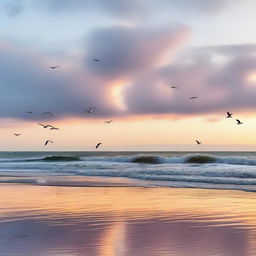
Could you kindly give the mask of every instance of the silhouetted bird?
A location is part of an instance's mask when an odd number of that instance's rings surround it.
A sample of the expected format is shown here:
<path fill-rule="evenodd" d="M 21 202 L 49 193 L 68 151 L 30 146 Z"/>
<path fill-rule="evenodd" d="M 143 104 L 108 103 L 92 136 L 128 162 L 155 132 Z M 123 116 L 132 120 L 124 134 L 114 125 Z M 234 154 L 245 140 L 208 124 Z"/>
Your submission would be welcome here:
<path fill-rule="evenodd" d="M 201 142 L 197 140 L 196 139 L 196 143 L 199 145 L 203 143 Z"/>
<path fill-rule="evenodd" d="M 59 128 L 55 127 L 52 126 L 50 129 L 51 130 L 61 130 Z"/>
<path fill-rule="evenodd" d="M 170 86 L 170 88 L 175 89 L 180 89 L 176 86 Z"/>
<path fill-rule="evenodd" d="M 46 125 L 39 123 L 37 124 L 41 126 L 44 128 L 53 127 L 50 125 Z"/>
<path fill-rule="evenodd" d="M 236 119 L 238 125 L 240 125 L 244 123 L 240 121 L 241 120 Z"/>
<path fill-rule="evenodd" d="M 25 112 L 28 114 L 32 114 L 32 112 L 30 111 Z"/>
<path fill-rule="evenodd" d="M 226 118 L 232 118 L 232 116 L 233 114 L 229 112 L 227 112 L 227 114 Z"/>
<path fill-rule="evenodd" d="M 21 134 L 14 133 L 15 136 L 20 136 Z"/>
<path fill-rule="evenodd" d="M 46 140 L 45 145 L 45 146 L 49 143 L 54 143 L 54 142 L 50 140 Z"/>
<path fill-rule="evenodd" d="M 103 143 L 98 143 L 96 146 L 96 150 L 101 144 Z"/>
<path fill-rule="evenodd" d="M 92 107 L 87 110 L 85 111 L 88 113 L 92 113 L 95 108 L 96 107 Z"/>
<path fill-rule="evenodd" d="M 93 61 L 98 62 L 99 62 L 99 59 L 93 59 Z"/>
<path fill-rule="evenodd" d="M 54 70 L 55 69 L 60 67 L 58 66 L 50 66 L 50 68 Z"/>
<path fill-rule="evenodd" d="M 193 97 L 188 98 L 192 100 L 193 99 L 197 99 L 199 97 L 195 96 L 191 96 Z"/>
<path fill-rule="evenodd" d="M 110 121 L 105 121 L 105 123 L 110 123 L 114 120 L 108 120 Z"/>

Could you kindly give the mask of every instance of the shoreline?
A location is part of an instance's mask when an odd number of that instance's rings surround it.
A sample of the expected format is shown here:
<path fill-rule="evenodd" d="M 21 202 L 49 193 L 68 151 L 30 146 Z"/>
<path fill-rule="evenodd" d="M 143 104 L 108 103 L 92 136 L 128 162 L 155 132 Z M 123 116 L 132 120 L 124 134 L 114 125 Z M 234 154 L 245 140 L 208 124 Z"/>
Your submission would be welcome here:
<path fill-rule="evenodd" d="M 160 184 L 159 182 L 154 184 L 150 181 L 133 179 L 120 177 L 108 177 L 100 176 L 102 177 L 92 176 L 86 176 L 54 175 L 44 175 L 40 176 L 28 175 L 14 175 L 10 176 L 6 175 L 0 175 L 0 184 L 21 185 L 37 186 L 54 187 L 92 188 L 94 187 L 97 188 L 144 188 L 148 189 L 152 188 L 157 189 L 157 188 L 170 189 L 190 189 L 194 190 L 198 189 L 214 191 L 239 191 L 249 193 L 256 193 L 256 188 L 248 189 L 239 188 L 237 184 L 235 188 L 225 188 L 224 186 L 219 188 L 213 187 L 197 187 L 186 185 L 188 186 L 179 186 Z"/>

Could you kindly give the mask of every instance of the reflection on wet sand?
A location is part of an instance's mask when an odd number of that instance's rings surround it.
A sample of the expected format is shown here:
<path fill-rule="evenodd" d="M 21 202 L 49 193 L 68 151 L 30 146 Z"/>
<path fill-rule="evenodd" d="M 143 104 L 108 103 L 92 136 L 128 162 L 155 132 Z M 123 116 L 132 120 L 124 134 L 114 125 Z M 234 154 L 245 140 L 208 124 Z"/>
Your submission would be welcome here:
<path fill-rule="evenodd" d="M 256 194 L 236 191 L 228 191 L 158 188 L 79 188 L 26 186 L 20 185 L 1 185 L 0 190 L 0 256 L 7 255 L 42 256 L 73 255 L 106 256 L 170 256 L 174 255 L 187 256 L 209 255 L 234 256 L 251 256 L 256 255 L 255 241 L 256 221 Z"/>

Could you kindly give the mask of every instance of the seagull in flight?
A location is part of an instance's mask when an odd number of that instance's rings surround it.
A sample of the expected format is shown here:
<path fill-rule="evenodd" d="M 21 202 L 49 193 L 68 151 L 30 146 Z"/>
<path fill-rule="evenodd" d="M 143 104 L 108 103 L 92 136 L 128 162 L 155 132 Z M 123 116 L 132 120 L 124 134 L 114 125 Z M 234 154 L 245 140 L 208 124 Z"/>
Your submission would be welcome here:
<path fill-rule="evenodd" d="M 98 143 L 96 146 L 96 150 L 101 144 L 103 143 Z"/>
<path fill-rule="evenodd" d="M 188 99 L 194 100 L 192 99 L 197 99 L 199 97 L 195 96 L 193 96 Z"/>
<path fill-rule="evenodd" d="M 85 111 L 90 114 L 91 113 L 92 113 L 95 108 L 96 107 L 92 107 L 87 110 Z"/>
<path fill-rule="evenodd" d="M 93 59 L 93 61 L 98 62 L 99 62 L 99 59 L 95 59 L 97 58 Z"/>
<path fill-rule="evenodd" d="M 20 136 L 21 134 L 14 133 L 15 136 Z"/>
<path fill-rule="evenodd" d="M 57 68 L 59 68 L 59 66 L 51 66 L 49 67 L 53 70 Z"/>
<path fill-rule="evenodd" d="M 32 112 L 30 111 L 25 112 L 28 114 L 32 114 Z"/>
<path fill-rule="evenodd" d="M 229 112 L 227 112 L 227 114 L 226 118 L 232 118 L 232 116 L 233 114 Z"/>
<path fill-rule="evenodd" d="M 196 143 L 199 145 L 203 143 L 201 142 L 197 140 L 196 139 Z"/>
<path fill-rule="evenodd" d="M 45 146 L 49 143 L 54 143 L 54 142 L 50 140 L 46 140 L 45 145 Z"/>
<path fill-rule="evenodd" d="M 105 123 L 109 123 L 108 124 L 112 122 L 114 120 L 108 120 L 110 121 L 105 121 Z"/>
<path fill-rule="evenodd" d="M 240 121 L 241 120 L 236 119 L 238 125 L 240 125 L 244 123 Z"/>
<path fill-rule="evenodd" d="M 50 112 L 45 112 L 43 113 L 41 114 L 43 115 L 54 115 Z"/>
<path fill-rule="evenodd" d="M 50 125 L 46 125 L 39 123 L 37 124 L 41 126 L 44 128 L 53 127 Z"/>
<path fill-rule="evenodd" d="M 51 126 L 50 130 L 61 130 L 59 128 Z"/>

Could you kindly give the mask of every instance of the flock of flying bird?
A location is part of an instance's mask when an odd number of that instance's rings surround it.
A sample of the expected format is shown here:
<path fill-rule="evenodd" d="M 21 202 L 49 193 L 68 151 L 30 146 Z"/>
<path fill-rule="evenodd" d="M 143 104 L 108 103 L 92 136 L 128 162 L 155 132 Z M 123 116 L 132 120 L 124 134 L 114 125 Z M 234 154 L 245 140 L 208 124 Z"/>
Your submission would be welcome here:
<path fill-rule="evenodd" d="M 46 129 L 49 128 L 51 130 L 60 130 L 60 129 L 51 125 L 47 124 L 38 123 L 38 125 Z M 91 113 L 97 108 L 96 107 L 92 107 L 90 108 L 89 109 L 85 111 L 90 114 Z M 55 143 L 51 140 L 46 140 L 44 144 L 45 146 L 49 143 Z M 53 116 L 54 115 L 50 112 L 45 112 L 41 114 L 45 115 L 49 115 Z M 104 122 L 109 124 L 115 120 L 107 120 Z M 26 114 L 28 114 L 32 115 L 34 113 L 31 111 L 27 111 Z M 95 148 L 97 149 L 102 143 L 97 143 L 97 144 Z M 18 133 L 14 133 L 15 136 L 19 136 L 22 134 Z M 58 67 L 59 66 L 53 66 L 55 67 L 50 67 L 50 68 L 54 69 Z"/>
<path fill-rule="evenodd" d="M 227 112 L 227 114 L 226 118 L 232 118 L 233 116 L 233 114 L 229 112 Z M 240 125 L 244 123 L 242 122 L 238 119 L 236 119 L 237 125 Z M 179 90 L 179 87 L 175 86 L 170 86 L 170 88 Z M 199 97 L 195 96 L 193 96 L 189 98 L 191 100 L 196 99 Z M 202 144 L 202 142 L 198 140 L 195 140 L 198 145 Z"/>
<path fill-rule="evenodd" d="M 60 129 L 51 125 L 47 124 L 38 123 L 39 126 L 41 126 L 46 129 L 49 128 L 51 130 L 60 130 Z M 97 107 L 92 107 L 85 111 L 89 114 L 91 114 L 96 108 Z M 52 112 L 45 112 L 41 114 L 44 115 L 54 116 Z M 55 143 L 51 140 L 46 140 L 44 144 L 45 146 L 50 143 Z M 61 66 L 50 66 L 49 68 L 53 70 L 58 68 Z M 112 120 L 106 120 L 105 123 L 109 124 L 114 121 Z M 27 111 L 26 114 L 31 115 L 34 113 L 31 111 Z M 14 136 L 19 136 L 22 134 L 20 133 L 14 133 Z M 96 148 L 95 146 L 96 150 L 102 143 L 97 143 Z M 99 62 L 99 59 L 93 59 L 93 61 L 98 62 Z"/>
<path fill-rule="evenodd" d="M 60 129 L 51 125 L 47 124 L 38 123 L 38 125 L 43 127 L 44 128 L 48 128 L 51 130 L 60 130 Z M 89 114 L 90 114 L 97 108 L 95 107 L 91 107 L 87 110 L 85 111 Z M 233 114 L 229 112 L 227 112 L 227 114 L 226 118 L 232 118 L 233 116 Z M 45 112 L 41 114 L 44 115 L 48 115 L 53 116 L 53 113 L 51 112 Z M 55 143 L 51 140 L 46 140 L 44 144 L 45 146 L 49 143 Z M 244 123 L 238 119 L 236 119 L 237 125 L 240 125 Z M 51 68 L 53 70 L 58 68 L 61 66 L 50 66 L 50 70 Z M 193 96 L 188 99 L 192 100 L 197 99 L 199 98 L 197 96 Z M 170 86 L 170 88 L 179 90 L 179 87 L 175 86 Z M 104 122 L 106 123 L 109 124 L 114 121 L 112 120 L 108 120 Z M 26 114 L 32 115 L 34 113 L 31 111 L 27 111 Z M 198 140 L 195 140 L 198 145 L 202 144 L 202 142 Z M 97 143 L 96 148 L 95 146 L 96 150 L 102 143 Z M 22 134 L 18 133 L 14 133 L 15 136 L 19 136 Z M 93 59 L 94 62 L 99 62 L 99 59 Z"/>

